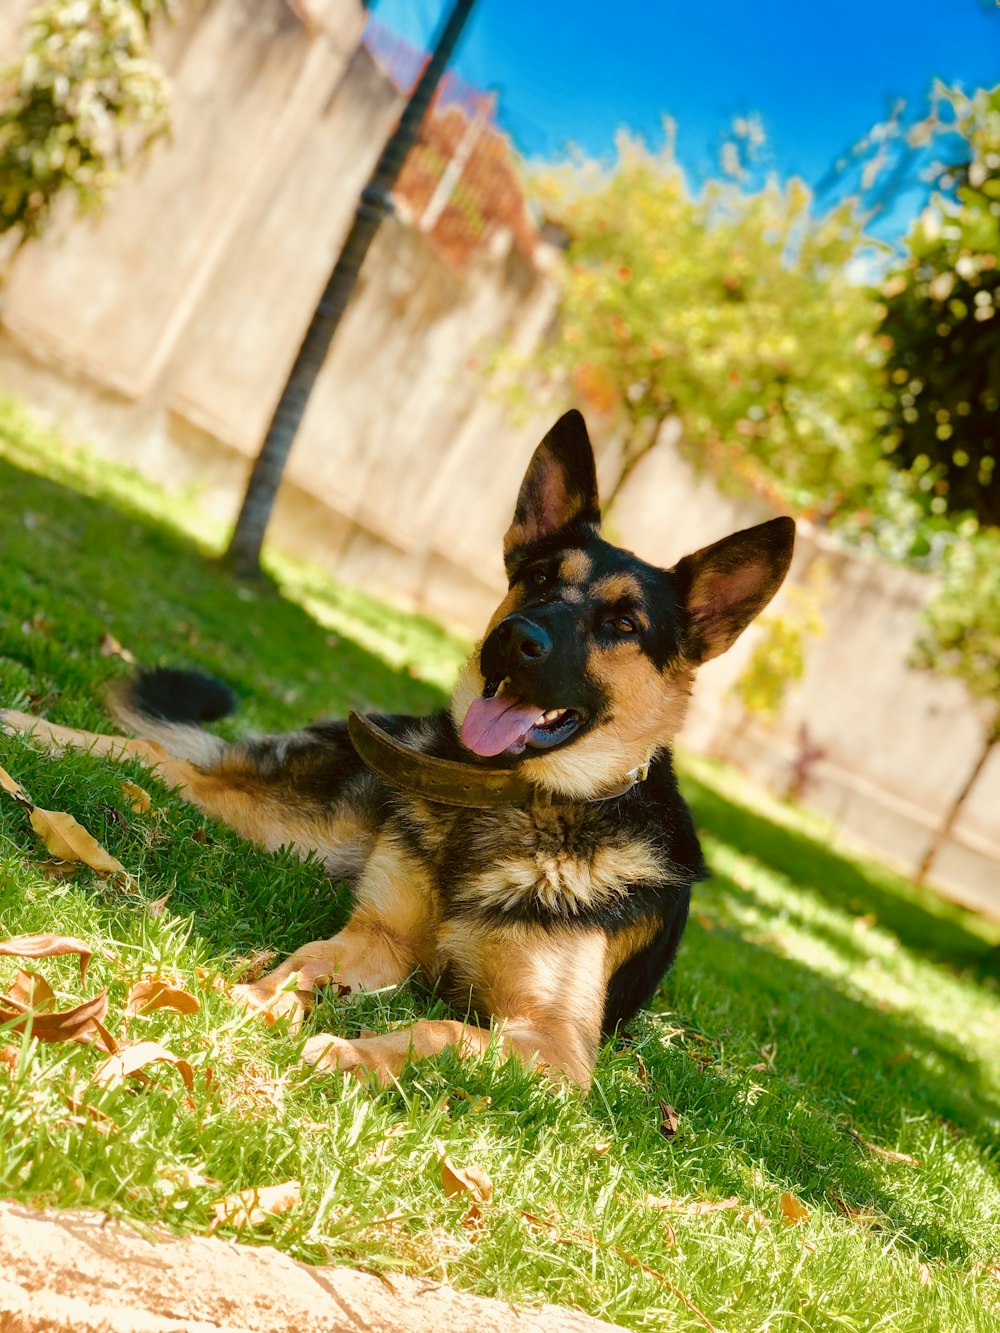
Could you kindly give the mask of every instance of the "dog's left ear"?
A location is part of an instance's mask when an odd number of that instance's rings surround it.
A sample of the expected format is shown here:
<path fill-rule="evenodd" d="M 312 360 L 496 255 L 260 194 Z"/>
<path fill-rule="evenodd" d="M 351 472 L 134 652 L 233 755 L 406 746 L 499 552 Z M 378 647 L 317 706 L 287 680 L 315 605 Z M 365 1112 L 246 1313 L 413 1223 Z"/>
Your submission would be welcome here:
<path fill-rule="evenodd" d="M 562 416 L 544 438 L 535 451 L 522 482 L 512 523 L 504 539 L 504 556 L 508 566 L 518 550 L 571 526 L 588 525 L 596 529 L 601 522 L 594 456 L 584 420 L 579 411 L 571 410 Z"/>
<path fill-rule="evenodd" d="M 795 525 L 793 519 L 781 517 L 736 533 L 681 560 L 672 570 L 681 606 L 686 610 L 687 622 L 681 648 L 688 661 L 695 665 L 722 654 L 767 604 L 779 588 L 789 568 L 794 545 Z"/>

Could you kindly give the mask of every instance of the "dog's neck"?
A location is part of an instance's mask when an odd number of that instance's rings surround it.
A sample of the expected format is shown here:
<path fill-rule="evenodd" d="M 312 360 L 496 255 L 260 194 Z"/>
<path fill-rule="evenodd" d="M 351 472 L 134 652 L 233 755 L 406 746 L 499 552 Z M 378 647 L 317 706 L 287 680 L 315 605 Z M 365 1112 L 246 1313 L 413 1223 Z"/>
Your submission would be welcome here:
<path fill-rule="evenodd" d="M 370 770 L 389 784 L 426 800 L 467 808 L 482 809 L 516 806 L 523 808 L 540 805 L 568 805 L 607 801 L 623 796 L 647 778 L 650 764 L 648 760 L 629 771 L 624 778 L 588 798 L 570 797 L 547 791 L 530 782 L 516 772 L 461 763 L 427 756 L 398 741 L 369 719 L 353 711 L 348 718 L 348 732 L 356 752 Z"/>

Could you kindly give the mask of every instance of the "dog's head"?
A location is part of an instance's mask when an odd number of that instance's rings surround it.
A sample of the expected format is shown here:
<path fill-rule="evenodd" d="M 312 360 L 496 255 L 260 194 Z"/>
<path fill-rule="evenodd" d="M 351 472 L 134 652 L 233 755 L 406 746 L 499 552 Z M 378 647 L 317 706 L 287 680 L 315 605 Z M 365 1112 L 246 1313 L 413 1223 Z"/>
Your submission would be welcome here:
<path fill-rule="evenodd" d="M 795 523 L 784 517 L 747 529 L 685 557 L 669 570 L 658 569 L 599 537 L 600 511 L 593 453 L 582 416 L 573 410 L 560 419 L 538 447 L 526 472 L 503 549 L 510 588 L 459 680 L 451 709 L 465 748 L 496 763 L 518 767 L 540 786 L 572 796 L 589 797 L 619 782 L 673 738 L 682 724 L 695 668 L 726 650 L 777 591 L 791 562 Z"/>

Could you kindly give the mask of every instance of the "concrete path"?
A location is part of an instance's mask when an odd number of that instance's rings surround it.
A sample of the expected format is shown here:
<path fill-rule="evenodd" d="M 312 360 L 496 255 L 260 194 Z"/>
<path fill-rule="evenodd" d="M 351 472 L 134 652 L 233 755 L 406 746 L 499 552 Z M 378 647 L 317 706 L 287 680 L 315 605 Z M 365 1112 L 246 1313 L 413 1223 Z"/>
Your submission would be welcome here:
<path fill-rule="evenodd" d="M 143 1233 L 97 1212 L 36 1210 L 19 1204 L 0 1203 L 0 1333 L 519 1333 L 606 1333 L 616 1327 L 579 1313 L 548 1305 L 536 1310 L 515 1310 L 498 1300 L 475 1297 L 435 1283 L 393 1276 L 390 1282 L 347 1268 L 305 1266 L 274 1250 L 212 1238 Z"/>

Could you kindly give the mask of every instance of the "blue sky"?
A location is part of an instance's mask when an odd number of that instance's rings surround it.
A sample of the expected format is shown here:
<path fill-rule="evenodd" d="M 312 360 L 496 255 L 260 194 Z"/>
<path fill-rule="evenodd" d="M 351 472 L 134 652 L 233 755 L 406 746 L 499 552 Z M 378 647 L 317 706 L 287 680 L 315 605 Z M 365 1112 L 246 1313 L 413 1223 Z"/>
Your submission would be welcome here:
<path fill-rule="evenodd" d="M 691 0 L 580 0 L 572 4 L 541 0 L 479 0 L 453 66 L 464 78 L 499 93 L 500 121 L 525 156 L 557 158 L 571 141 L 596 157 L 611 155 L 616 129 L 625 125 L 657 144 L 665 113 L 678 121 L 680 160 L 697 175 L 711 169 L 723 129 L 735 116 L 757 111 L 763 119 L 773 163 L 783 175 L 799 174 L 815 185 L 842 150 L 858 139 L 898 96 L 916 100 L 936 76 L 969 88 L 1000 83 L 1000 8 L 991 0 Z M 410 40 L 427 46 L 448 0 L 373 0 L 374 15 Z"/>

